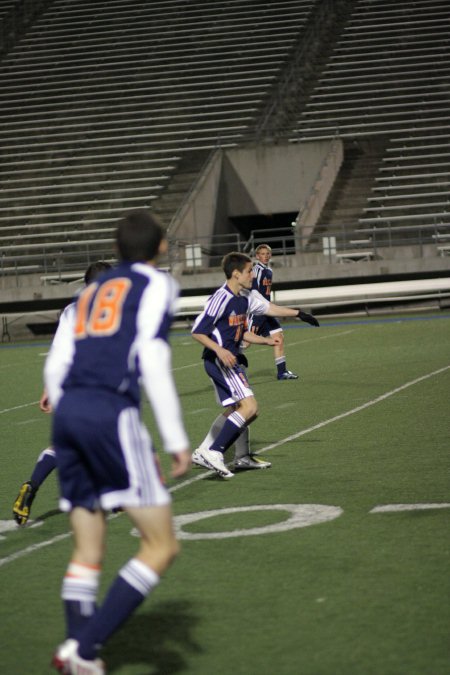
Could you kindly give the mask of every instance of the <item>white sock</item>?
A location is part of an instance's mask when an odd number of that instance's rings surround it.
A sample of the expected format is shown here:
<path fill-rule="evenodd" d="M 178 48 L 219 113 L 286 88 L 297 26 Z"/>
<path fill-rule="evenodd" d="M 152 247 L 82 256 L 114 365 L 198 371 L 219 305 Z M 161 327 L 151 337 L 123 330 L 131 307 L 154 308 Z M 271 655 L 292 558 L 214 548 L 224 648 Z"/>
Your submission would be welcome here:
<path fill-rule="evenodd" d="M 201 443 L 199 447 L 202 449 L 209 449 L 209 448 L 221 430 L 227 419 L 227 416 L 220 414 L 213 422 L 206 436 Z"/>
<path fill-rule="evenodd" d="M 235 452 L 234 461 L 250 454 L 249 430 L 249 426 L 244 426 L 242 432 L 238 438 L 235 442 Z"/>

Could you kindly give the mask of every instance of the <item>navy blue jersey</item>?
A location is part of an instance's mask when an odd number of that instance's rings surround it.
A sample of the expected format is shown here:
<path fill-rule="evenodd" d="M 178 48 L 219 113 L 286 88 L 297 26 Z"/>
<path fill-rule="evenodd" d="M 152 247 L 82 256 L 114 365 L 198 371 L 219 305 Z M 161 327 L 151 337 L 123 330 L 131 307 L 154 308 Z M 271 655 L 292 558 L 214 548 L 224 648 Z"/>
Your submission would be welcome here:
<path fill-rule="evenodd" d="M 163 273 L 153 277 L 134 270 L 131 265 L 122 265 L 117 268 L 109 271 L 101 277 L 101 283 L 93 283 L 83 292 L 78 300 L 76 310 L 75 341 L 75 357 L 63 385 L 65 391 L 75 387 L 97 387 L 114 391 L 130 398 L 135 404 L 139 403 L 140 395 L 139 378 L 141 373 L 137 350 L 138 322 L 144 318 L 148 329 L 147 338 L 159 338 L 167 342 L 171 319 L 171 305 L 175 293 L 151 290 L 152 299 L 150 304 L 145 303 L 141 310 L 149 314 L 145 317 L 139 316 L 138 308 L 151 286 L 158 285 L 170 286 L 171 278 Z"/>
<path fill-rule="evenodd" d="M 248 327 L 248 313 L 263 314 L 267 311 L 268 303 L 257 293 L 242 291 L 239 295 L 234 295 L 225 282 L 208 300 L 203 311 L 197 318 L 192 329 L 192 334 L 205 334 L 222 347 L 228 350 L 235 355 L 239 355 L 239 348 L 244 333 Z M 206 347 L 203 353 L 203 358 L 215 360 L 216 354 Z"/>
<path fill-rule="evenodd" d="M 271 269 L 266 265 L 259 261 L 254 264 L 253 269 L 253 278 L 252 289 L 257 291 L 266 299 L 270 301 L 272 282 L 273 273 Z"/>
<path fill-rule="evenodd" d="M 58 343 L 51 348 L 45 367 L 45 380 L 51 403 L 55 409 L 64 394 L 80 392 L 95 409 L 96 396 L 107 394 L 121 398 L 123 407 L 140 405 L 140 382 L 143 385 L 152 406 L 167 452 L 176 452 L 189 447 L 181 420 L 181 411 L 171 371 L 171 357 L 168 335 L 179 287 L 171 276 L 144 263 L 124 264 L 108 271 L 85 289 L 77 300 L 73 323 L 67 322 L 67 328 Z"/>

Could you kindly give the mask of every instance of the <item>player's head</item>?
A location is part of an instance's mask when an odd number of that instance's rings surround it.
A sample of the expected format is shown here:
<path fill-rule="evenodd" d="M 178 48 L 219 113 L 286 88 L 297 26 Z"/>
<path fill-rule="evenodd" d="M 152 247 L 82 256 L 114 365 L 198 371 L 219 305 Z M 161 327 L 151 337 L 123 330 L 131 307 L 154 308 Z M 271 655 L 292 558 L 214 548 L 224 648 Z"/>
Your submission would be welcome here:
<path fill-rule="evenodd" d="M 222 263 L 222 267 L 226 277 L 229 286 L 234 287 L 235 292 L 243 288 L 247 289 L 251 289 L 253 280 L 252 263 L 251 258 L 245 254 L 237 252 L 232 252 L 223 257 Z"/>
<path fill-rule="evenodd" d="M 93 281 L 101 274 L 107 270 L 111 268 L 111 266 L 108 262 L 102 261 L 97 261 L 91 264 L 90 264 L 85 273 L 84 280 L 86 285 L 89 285 Z"/>
<path fill-rule="evenodd" d="M 129 212 L 119 220 L 117 227 L 116 238 L 119 256 L 122 261 L 133 262 L 145 262 L 154 260 L 164 249 L 163 242 L 166 242 L 164 230 L 155 216 L 145 209 L 137 209 Z"/>
<path fill-rule="evenodd" d="M 259 261 L 263 263 L 267 265 L 271 258 L 272 252 L 271 247 L 267 244 L 260 244 L 255 250 L 255 256 Z"/>
<path fill-rule="evenodd" d="M 249 263 L 251 263 L 251 258 L 245 254 L 237 252 L 231 252 L 223 257 L 222 262 L 222 268 L 224 272 L 227 279 L 230 279 L 232 276 L 234 271 L 242 272 Z"/>

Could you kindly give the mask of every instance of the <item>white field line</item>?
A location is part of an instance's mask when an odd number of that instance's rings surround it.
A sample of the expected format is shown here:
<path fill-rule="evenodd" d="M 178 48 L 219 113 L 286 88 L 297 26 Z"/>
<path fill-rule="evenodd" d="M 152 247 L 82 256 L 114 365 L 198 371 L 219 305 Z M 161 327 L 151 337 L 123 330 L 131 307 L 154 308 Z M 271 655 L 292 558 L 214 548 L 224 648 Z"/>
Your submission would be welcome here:
<path fill-rule="evenodd" d="M 359 412 L 376 404 L 412 386 L 444 372 L 450 370 L 450 364 L 439 369 L 426 374 L 389 391 L 365 403 L 350 410 L 328 419 L 267 446 L 258 451 L 260 453 L 273 449 L 302 436 Z M 42 548 L 53 544 L 72 535 L 70 533 L 66 533 L 57 536 L 49 540 L 31 546 L 8 556 L 0 559 L 0 567 Z M 201 480 L 215 472 L 207 471 L 199 474 L 199 475 L 177 484 L 169 489 L 171 493 L 189 486 L 198 481 Z"/>
<path fill-rule="evenodd" d="M 450 508 L 450 503 L 447 503 L 426 503 L 404 504 L 390 504 L 378 506 L 373 508 L 369 513 L 373 514 L 376 513 L 393 513 L 409 511 L 426 510 L 430 510 L 443 509 Z"/>
<path fill-rule="evenodd" d="M 352 333 L 356 329 L 352 329 L 328 335 L 322 336 L 315 338 L 310 338 L 294 342 L 290 342 L 285 345 L 288 349 L 289 347 L 298 345 L 319 340 L 327 339 Z M 198 362 L 178 367 L 172 369 L 172 371 L 177 371 L 198 366 L 202 364 L 200 359 Z M 261 354 L 266 353 L 266 347 L 261 347 L 257 346 L 254 352 L 252 349 L 252 355 L 257 354 Z"/>
<path fill-rule="evenodd" d="M 376 404 L 416 384 L 446 371 L 450 369 L 450 365 L 444 367 L 434 371 L 408 382 L 365 403 L 350 410 L 323 421 L 316 424 L 258 450 L 258 454 L 265 452 L 285 444 L 302 436 L 359 412 Z M 200 476 L 187 480 L 172 487 L 169 491 L 173 492 L 187 486 L 203 477 L 213 474 L 215 472 L 209 471 Z"/>
<path fill-rule="evenodd" d="M 11 412 L 22 408 L 38 404 L 40 401 L 36 401 L 9 408 L 0 410 L 0 414 Z M 200 359 L 194 363 L 181 366 L 173 368 L 172 372 L 178 371 L 190 368 L 198 367 L 202 365 L 201 359 Z M 330 335 L 322 336 L 315 339 L 325 339 L 347 334 L 353 332 L 354 328 L 350 330 L 336 333 Z M 307 342 L 313 341 L 313 339 L 307 339 L 292 343 L 287 344 L 288 347 L 293 346 Z M 264 353 L 266 349 L 262 348 L 251 353 Z"/>
<path fill-rule="evenodd" d="M 24 408 L 35 405 L 39 404 L 39 401 L 35 401 L 33 402 L 32 402 L 20 405 L 14 407 L 1 410 L 0 409 L 0 414 L 2 414 L 10 412 Z"/>
<path fill-rule="evenodd" d="M 285 345 L 287 348 L 301 344 L 314 341 L 327 339 L 349 334 L 355 331 L 355 329 L 351 329 L 345 331 L 317 337 L 313 338 L 310 338 L 294 342 L 290 342 Z"/>

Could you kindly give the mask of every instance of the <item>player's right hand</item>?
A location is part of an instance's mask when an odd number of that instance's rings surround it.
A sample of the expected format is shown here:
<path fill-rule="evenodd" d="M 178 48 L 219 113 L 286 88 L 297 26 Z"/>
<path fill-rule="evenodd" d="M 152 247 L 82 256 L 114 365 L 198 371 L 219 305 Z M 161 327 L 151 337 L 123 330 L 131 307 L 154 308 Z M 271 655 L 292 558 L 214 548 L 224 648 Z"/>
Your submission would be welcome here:
<path fill-rule="evenodd" d="M 172 454 L 172 466 L 171 477 L 176 478 L 181 477 L 189 471 L 192 465 L 192 461 L 191 456 L 192 454 L 190 450 L 185 450 L 180 452 Z"/>
<path fill-rule="evenodd" d="M 216 352 L 218 357 L 223 364 L 227 367 L 232 368 L 236 364 L 237 360 L 235 355 L 231 352 L 225 348 L 219 347 Z"/>
<path fill-rule="evenodd" d="M 52 407 L 50 403 L 48 395 L 45 389 L 43 391 L 39 402 L 39 406 L 41 411 L 47 413 L 51 413 L 52 411 Z"/>
<path fill-rule="evenodd" d="M 304 312 L 303 311 L 299 309 L 298 312 L 298 318 L 303 321 L 308 323 L 313 326 L 318 327 L 320 326 L 319 321 L 311 314 Z"/>

